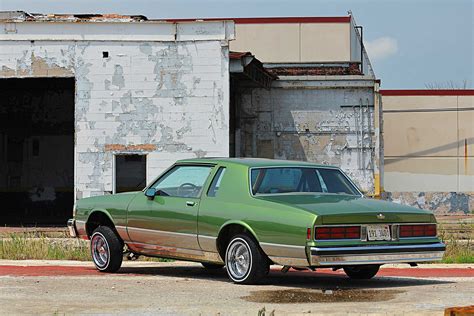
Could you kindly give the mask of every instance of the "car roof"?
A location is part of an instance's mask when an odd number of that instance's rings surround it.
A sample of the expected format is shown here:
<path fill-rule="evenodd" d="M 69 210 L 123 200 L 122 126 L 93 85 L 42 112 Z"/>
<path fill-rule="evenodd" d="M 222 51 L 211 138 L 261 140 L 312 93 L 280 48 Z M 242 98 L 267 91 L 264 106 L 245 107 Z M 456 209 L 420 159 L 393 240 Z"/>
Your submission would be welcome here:
<path fill-rule="evenodd" d="M 307 166 L 316 167 L 328 167 L 337 168 L 334 166 L 325 165 L 308 162 L 287 160 L 281 160 L 261 158 L 237 158 L 215 157 L 207 157 L 205 158 L 188 159 L 178 160 L 177 163 L 207 163 L 228 165 L 229 164 L 235 164 L 242 165 L 250 167 L 277 167 L 302 166 L 309 167 Z"/>

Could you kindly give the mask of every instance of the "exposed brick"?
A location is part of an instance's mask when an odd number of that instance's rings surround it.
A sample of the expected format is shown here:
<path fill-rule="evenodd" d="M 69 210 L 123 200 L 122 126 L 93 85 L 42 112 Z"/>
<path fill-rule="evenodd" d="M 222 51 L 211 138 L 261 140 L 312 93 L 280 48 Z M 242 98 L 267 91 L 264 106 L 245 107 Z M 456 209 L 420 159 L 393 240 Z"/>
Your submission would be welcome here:
<path fill-rule="evenodd" d="M 103 147 L 105 151 L 155 151 L 157 146 L 153 144 L 145 144 L 131 145 L 111 144 L 107 144 Z"/>

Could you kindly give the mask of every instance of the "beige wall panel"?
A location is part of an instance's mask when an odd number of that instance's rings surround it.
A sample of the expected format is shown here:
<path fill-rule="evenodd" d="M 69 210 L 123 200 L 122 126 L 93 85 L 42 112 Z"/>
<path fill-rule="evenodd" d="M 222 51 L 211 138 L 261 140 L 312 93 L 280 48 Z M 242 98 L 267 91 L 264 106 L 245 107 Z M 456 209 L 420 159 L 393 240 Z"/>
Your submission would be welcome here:
<path fill-rule="evenodd" d="M 459 191 L 464 192 L 474 192 L 474 158 L 467 158 L 461 157 L 463 158 L 459 158 Z"/>
<path fill-rule="evenodd" d="M 251 51 L 261 62 L 300 62 L 299 24 L 291 23 L 293 24 L 236 24 L 236 39 L 230 42 L 230 50 L 240 52 Z"/>
<path fill-rule="evenodd" d="M 457 146 L 458 142 L 457 135 L 457 112 L 417 112 L 415 113 L 384 113 L 384 132 L 385 156 L 404 156 L 408 155 L 419 156 L 457 156 Z"/>
<path fill-rule="evenodd" d="M 317 24 L 301 24 L 301 61 L 304 62 L 327 61 L 348 61 L 351 59 L 350 44 L 350 29 L 351 25 L 348 23 L 319 23 Z"/>
<path fill-rule="evenodd" d="M 474 110 L 474 96 L 458 96 L 458 107 L 461 108 L 473 108 Z"/>
<path fill-rule="evenodd" d="M 458 101 L 457 96 L 383 96 L 382 100 L 383 102 L 383 110 L 403 110 L 426 109 L 456 109 L 458 105 Z"/>
<path fill-rule="evenodd" d="M 470 157 L 474 157 L 474 107 L 473 110 L 467 111 L 460 111 L 458 116 L 459 124 L 459 156 L 462 157 L 466 156 Z"/>
<path fill-rule="evenodd" d="M 428 192 L 454 192 L 458 190 L 458 163 L 457 158 L 403 158 L 402 160 L 385 158 L 384 189 L 389 192 L 407 192 L 411 191 Z"/>

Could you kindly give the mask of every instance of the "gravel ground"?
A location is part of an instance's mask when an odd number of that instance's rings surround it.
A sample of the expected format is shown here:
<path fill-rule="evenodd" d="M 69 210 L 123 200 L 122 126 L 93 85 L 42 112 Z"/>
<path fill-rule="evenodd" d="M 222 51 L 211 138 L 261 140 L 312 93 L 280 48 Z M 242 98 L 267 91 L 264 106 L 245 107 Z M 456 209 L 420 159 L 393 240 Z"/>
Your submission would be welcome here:
<path fill-rule="evenodd" d="M 121 274 L 106 274 L 51 276 L 22 276 L 6 275 L 0 276 L 0 314 L 38 314 L 51 315 L 88 314 L 119 315 L 141 314 L 186 315 L 256 315 L 265 308 L 265 315 L 284 315 L 317 314 L 356 315 L 408 315 L 442 315 L 446 307 L 470 305 L 474 303 L 474 277 L 438 278 L 434 275 L 428 278 L 404 277 L 380 277 L 367 281 L 353 281 L 342 275 L 294 272 L 284 274 L 274 270 L 263 285 L 255 286 L 236 285 L 229 282 L 225 270 L 209 272 L 198 264 L 182 262 L 165 263 L 149 262 L 126 262 Z M 0 265 L 28 266 L 33 270 L 35 266 L 90 267 L 91 263 L 56 261 L 13 261 L 1 260 Z M 469 270 L 473 265 L 427 265 L 414 269 L 455 267 Z M 403 269 L 408 266 L 393 265 L 390 267 Z"/>

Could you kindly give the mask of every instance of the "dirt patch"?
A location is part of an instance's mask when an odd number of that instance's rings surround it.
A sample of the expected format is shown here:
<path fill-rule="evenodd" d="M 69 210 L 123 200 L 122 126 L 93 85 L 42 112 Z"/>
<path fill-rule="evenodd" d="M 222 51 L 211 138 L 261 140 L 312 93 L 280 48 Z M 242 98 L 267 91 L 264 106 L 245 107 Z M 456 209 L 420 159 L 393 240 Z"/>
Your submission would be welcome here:
<path fill-rule="evenodd" d="M 249 296 L 241 297 L 242 299 L 250 302 L 265 303 L 279 303 L 283 304 L 300 303 L 321 303 L 344 302 L 364 302 L 385 301 L 393 299 L 396 295 L 405 292 L 398 290 L 372 290 L 350 289 L 322 290 L 290 290 L 272 290 L 252 291 Z"/>

